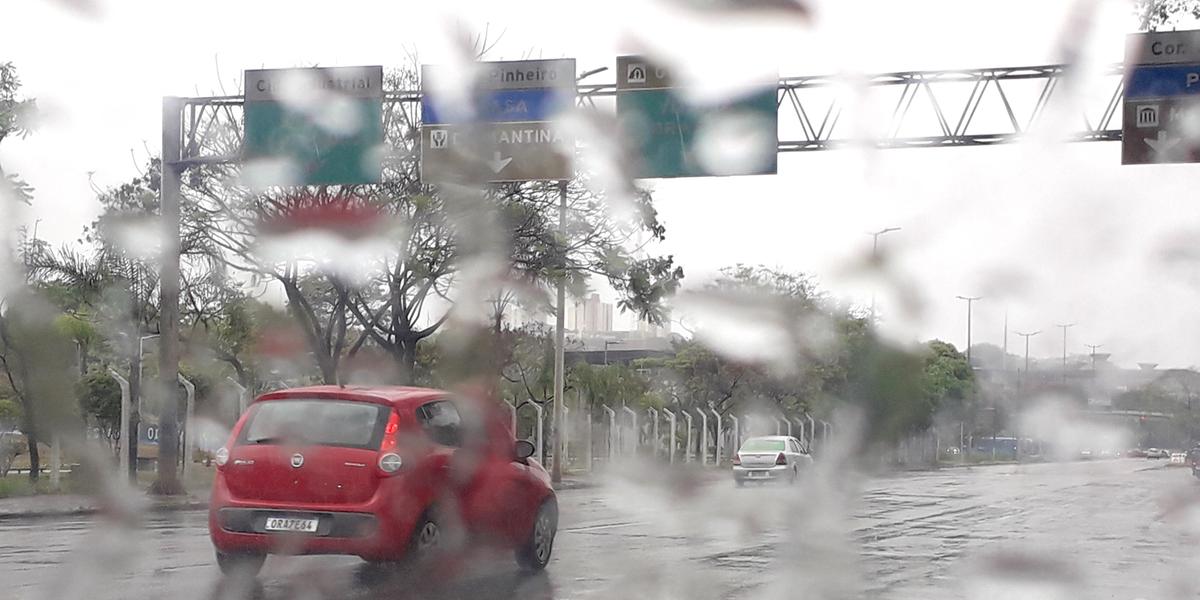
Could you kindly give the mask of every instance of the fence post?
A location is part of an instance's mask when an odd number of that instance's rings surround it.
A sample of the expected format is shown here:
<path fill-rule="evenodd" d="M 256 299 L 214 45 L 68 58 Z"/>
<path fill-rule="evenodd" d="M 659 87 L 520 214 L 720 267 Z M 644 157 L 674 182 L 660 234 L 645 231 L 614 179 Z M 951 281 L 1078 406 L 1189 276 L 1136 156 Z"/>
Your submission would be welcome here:
<path fill-rule="evenodd" d="M 194 425 L 195 387 L 192 383 L 181 375 L 178 376 L 179 383 L 185 388 L 186 396 L 185 425 L 182 430 L 183 452 L 183 465 L 180 471 L 181 478 L 185 476 L 190 469 L 193 458 L 193 443 L 192 434 L 195 430 Z M 163 442 L 160 438 L 160 449 Z"/>
<path fill-rule="evenodd" d="M 61 440 L 59 434 L 55 433 L 52 436 L 50 461 L 51 465 L 50 478 L 50 485 L 55 490 L 60 489 L 61 473 Z"/>
<path fill-rule="evenodd" d="M 676 417 L 675 413 L 663 407 L 662 412 L 668 415 L 669 421 L 668 452 L 669 464 L 673 464 L 674 462 L 676 442 L 675 436 L 676 430 Z"/>
<path fill-rule="evenodd" d="M 611 407 L 604 405 L 602 407 L 608 417 L 608 457 L 610 464 L 616 455 L 617 437 L 616 412 Z"/>
<path fill-rule="evenodd" d="M 622 406 L 622 411 L 627 413 L 631 418 L 633 436 L 632 445 L 632 454 L 636 456 L 640 442 L 640 431 L 638 430 L 637 417 L 637 412 L 627 406 Z"/>
<path fill-rule="evenodd" d="M 715 418 L 716 433 L 715 446 L 715 456 L 714 465 L 720 466 L 722 443 L 722 419 L 720 414 L 714 409 L 709 409 Z"/>
<path fill-rule="evenodd" d="M 685 464 L 691 464 L 693 457 L 692 451 L 693 449 L 693 421 L 692 416 L 688 410 L 684 409 L 681 412 L 686 420 L 687 433 L 686 435 L 685 458 Z"/>
<path fill-rule="evenodd" d="M 659 409 L 653 408 L 646 408 L 646 414 L 650 415 L 650 419 L 653 419 L 653 425 L 650 425 L 650 456 L 659 456 Z"/>
<path fill-rule="evenodd" d="M 697 408 L 702 420 L 701 433 L 702 431 L 701 444 L 699 451 L 702 466 L 707 466 L 707 448 L 708 440 L 707 417 L 703 410 Z"/>
<path fill-rule="evenodd" d="M 232 377 L 227 376 L 226 379 L 236 387 L 237 391 L 237 413 L 236 417 L 239 419 L 245 412 L 248 406 L 247 389 L 237 380 Z"/>
<path fill-rule="evenodd" d="M 731 439 L 732 443 L 732 448 L 729 449 L 729 455 L 732 457 L 735 452 L 740 448 L 741 443 L 740 436 L 740 424 L 738 419 L 736 416 L 730 415 L 729 417 L 733 423 L 732 435 Z M 744 415 L 743 418 L 749 422 L 749 417 Z"/>
<path fill-rule="evenodd" d="M 510 415 L 510 424 L 514 441 L 520 439 L 517 433 L 517 411 L 515 405 L 510 401 L 505 398 L 504 403 L 508 406 Z"/>
<path fill-rule="evenodd" d="M 586 453 L 585 468 L 588 473 L 592 473 L 593 463 L 593 454 L 594 450 L 593 443 L 593 433 L 592 412 L 590 406 L 584 413 L 586 440 Z"/>
<path fill-rule="evenodd" d="M 536 413 L 537 450 L 539 457 L 539 462 L 543 464 L 545 463 L 545 453 L 543 440 L 544 426 L 544 421 L 543 414 L 544 410 L 542 406 L 536 403 L 532 403 Z"/>
<path fill-rule="evenodd" d="M 129 471 L 129 454 L 127 450 L 131 437 L 137 444 L 137 431 L 130 435 L 130 416 L 131 406 L 129 382 L 115 370 L 110 369 L 110 373 L 118 383 L 121 391 L 121 411 L 119 437 L 120 442 L 119 461 L 119 473 L 123 474 Z"/>

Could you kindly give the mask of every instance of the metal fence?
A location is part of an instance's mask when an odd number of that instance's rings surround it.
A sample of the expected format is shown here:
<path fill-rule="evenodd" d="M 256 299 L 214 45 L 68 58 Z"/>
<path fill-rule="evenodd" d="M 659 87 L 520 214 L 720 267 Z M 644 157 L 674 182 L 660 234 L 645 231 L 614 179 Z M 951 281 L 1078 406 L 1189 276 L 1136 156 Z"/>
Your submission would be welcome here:
<path fill-rule="evenodd" d="M 722 413 L 712 409 L 684 408 L 645 408 L 598 406 L 595 413 L 587 407 L 564 405 L 562 427 L 564 462 L 570 469 L 587 471 L 619 459 L 633 457 L 651 458 L 667 463 L 696 463 L 703 466 L 727 464 L 745 439 L 766 435 L 786 435 L 796 437 L 808 452 L 819 453 L 833 438 L 833 425 L 807 414 L 777 415 Z M 551 411 L 536 402 L 506 401 L 515 438 L 528 440 L 535 445 L 535 456 L 543 463 L 553 451 Z"/>

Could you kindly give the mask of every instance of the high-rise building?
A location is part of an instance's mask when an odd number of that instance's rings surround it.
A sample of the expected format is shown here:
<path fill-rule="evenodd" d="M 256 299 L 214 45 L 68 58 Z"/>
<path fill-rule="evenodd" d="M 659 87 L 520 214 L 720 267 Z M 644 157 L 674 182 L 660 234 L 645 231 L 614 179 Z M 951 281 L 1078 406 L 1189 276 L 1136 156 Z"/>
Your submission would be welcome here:
<path fill-rule="evenodd" d="M 599 294 L 593 293 L 586 298 L 577 300 L 568 306 L 566 317 L 566 328 L 582 333 L 596 333 L 612 331 L 613 325 L 613 305 L 601 301 Z"/>

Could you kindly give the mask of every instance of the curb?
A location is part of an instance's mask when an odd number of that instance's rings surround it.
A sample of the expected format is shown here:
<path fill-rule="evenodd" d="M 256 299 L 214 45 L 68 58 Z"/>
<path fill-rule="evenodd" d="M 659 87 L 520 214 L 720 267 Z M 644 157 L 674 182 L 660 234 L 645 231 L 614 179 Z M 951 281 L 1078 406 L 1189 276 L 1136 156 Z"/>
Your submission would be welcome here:
<path fill-rule="evenodd" d="M 0 507 L 0 522 L 21 519 L 37 519 L 78 516 L 88 516 L 105 512 L 101 507 L 94 505 L 78 505 L 59 508 L 39 509 L 24 511 L 5 511 Z M 195 510 L 206 509 L 208 505 L 208 499 L 191 498 L 186 500 L 151 500 L 144 512 L 157 514 L 188 510 Z"/>
<path fill-rule="evenodd" d="M 555 491 L 560 491 L 595 488 L 598 484 L 589 480 L 564 479 L 557 484 L 552 485 Z"/>

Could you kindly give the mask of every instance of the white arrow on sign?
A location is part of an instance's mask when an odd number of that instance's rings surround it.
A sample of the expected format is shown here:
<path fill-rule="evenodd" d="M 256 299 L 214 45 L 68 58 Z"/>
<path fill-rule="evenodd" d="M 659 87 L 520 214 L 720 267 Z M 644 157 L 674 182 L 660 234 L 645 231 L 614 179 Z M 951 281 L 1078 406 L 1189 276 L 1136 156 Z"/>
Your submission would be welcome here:
<path fill-rule="evenodd" d="M 1168 138 L 1165 131 L 1160 130 L 1157 135 L 1157 138 L 1144 138 L 1144 142 L 1159 156 L 1164 156 L 1181 142 L 1176 138 Z"/>
<path fill-rule="evenodd" d="M 512 157 L 502 159 L 500 151 L 495 151 L 492 160 L 488 161 L 489 165 L 494 172 L 498 173 L 512 161 Z"/>

